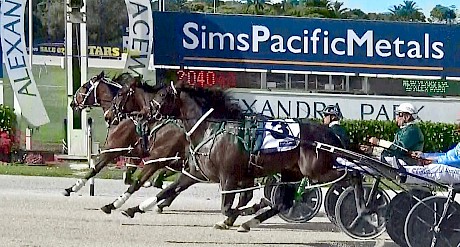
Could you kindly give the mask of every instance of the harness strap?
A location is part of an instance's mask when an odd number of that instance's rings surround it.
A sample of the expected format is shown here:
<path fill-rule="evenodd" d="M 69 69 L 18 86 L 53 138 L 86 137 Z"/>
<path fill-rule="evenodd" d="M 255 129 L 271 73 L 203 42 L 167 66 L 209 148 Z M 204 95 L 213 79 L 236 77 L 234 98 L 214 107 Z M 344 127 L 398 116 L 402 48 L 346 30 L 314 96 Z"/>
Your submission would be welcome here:
<path fill-rule="evenodd" d="M 198 150 L 210 141 L 215 139 L 220 134 L 225 132 L 225 128 L 226 122 L 221 122 L 218 130 L 216 131 L 211 135 L 201 141 L 198 145 L 194 146 L 189 135 L 186 135 L 186 140 L 190 143 L 189 148 L 189 152 L 191 160 L 192 161 L 190 161 L 197 171 L 200 171 L 199 163 L 196 159 L 196 155 L 198 152 Z"/>

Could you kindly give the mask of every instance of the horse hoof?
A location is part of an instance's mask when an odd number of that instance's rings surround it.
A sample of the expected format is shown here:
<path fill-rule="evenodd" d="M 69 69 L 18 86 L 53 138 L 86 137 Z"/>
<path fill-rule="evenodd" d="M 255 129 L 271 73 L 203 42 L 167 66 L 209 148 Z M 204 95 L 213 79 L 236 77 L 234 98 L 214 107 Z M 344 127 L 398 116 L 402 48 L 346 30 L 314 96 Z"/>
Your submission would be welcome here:
<path fill-rule="evenodd" d="M 69 195 L 70 197 L 71 191 L 72 193 L 71 189 L 65 189 L 62 193 L 63 195 L 68 197 Z"/>
<path fill-rule="evenodd" d="M 260 221 L 256 219 L 252 219 L 252 220 L 246 222 L 241 225 L 237 230 L 239 232 L 249 232 L 251 228 L 251 227 L 255 227 L 259 225 L 260 223 Z"/>
<path fill-rule="evenodd" d="M 220 222 L 219 222 L 214 225 L 215 230 L 216 229 L 223 230 L 228 230 L 229 228 L 230 227 L 226 224 L 225 223 L 224 221 Z"/>
<path fill-rule="evenodd" d="M 112 205 L 114 204 L 110 204 L 106 205 L 102 207 L 101 208 L 102 211 L 107 214 L 111 214 L 111 211 L 115 209 L 116 208 Z"/>
<path fill-rule="evenodd" d="M 237 232 L 248 232 L 250 231 L 250 227 L 245 223 L 243 223 L 237 230 Z"/>
<path fill-rule="evenodd" d="M 156 207 L 156 210 L 155 211 L 159 214 L 163 213 L 163 208 L 161 207 Z"/>
<path fill-rule="evenodd" d="M 133 208 L 129 208 L 126 210 L 121 211 L 122 215 L 123 215 L 130 218 L 134 218 L 135 214 L 134 210 L 131 209 Z"/>

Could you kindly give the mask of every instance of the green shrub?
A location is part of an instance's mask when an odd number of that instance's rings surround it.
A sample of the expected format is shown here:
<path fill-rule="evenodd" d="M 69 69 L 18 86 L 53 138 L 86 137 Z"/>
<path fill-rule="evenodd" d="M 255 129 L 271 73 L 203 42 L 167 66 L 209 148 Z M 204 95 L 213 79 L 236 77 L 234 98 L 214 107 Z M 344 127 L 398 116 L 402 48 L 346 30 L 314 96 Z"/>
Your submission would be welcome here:
<path fill-rule="evenodd" d="M 6 132 L 9 134 L 14 134 L 14 132 L 16 124 L 16 116 L 13 109 L 11 107 L 1 104 L 0 105 L 0 132 Z"/>
<path fill-rule="evenodd" d="M 15 138 L 16 120 L 16 116 L 13 109 L 7 106 L 0 104 L 0 161 L 10 162 L 10 155 L 12 150 L 16 143 L 17 138 Z"/>
<path fill-rule="evenodd" d="M 394 121 L 361 120 L 343 120 L 342 124 L 349 133 L 352 149 L 357 148 L 357 145 L 367 143 L 368 139 L 373 136 L 387 140 L 392 141 L 398 128 Z M 453 145 L 460 142 L 460 136 L 456 131 L 459 126 L 453 124 L 426 122 L 421 122 L 419 125 L 424 135 L 425 141 L 424 152 L 433 152 L 446 151 Z"/>

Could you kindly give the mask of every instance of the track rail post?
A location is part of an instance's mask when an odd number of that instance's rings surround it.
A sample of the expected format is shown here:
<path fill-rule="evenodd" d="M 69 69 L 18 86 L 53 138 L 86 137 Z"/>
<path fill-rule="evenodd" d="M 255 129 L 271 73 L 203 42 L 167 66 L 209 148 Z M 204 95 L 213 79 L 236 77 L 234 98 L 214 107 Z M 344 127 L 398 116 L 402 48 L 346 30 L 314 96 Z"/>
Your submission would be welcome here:
<path fill-rule="evenodd" d="M 88 146 L 87 151 L 88 166 L 90 169 L 94 169 L 94 165 L 95 165 L 92 153 L 93 153 L 93 130 L 92 125 L 93 121 L 91 117 L 89 117 L 87 121 L 87 148 Z M 89 183 L 90 187 L 89 188 L 89 192 L 90 196 L 94 196 L 94 177 L 93 177 L 89 179 Z"/>

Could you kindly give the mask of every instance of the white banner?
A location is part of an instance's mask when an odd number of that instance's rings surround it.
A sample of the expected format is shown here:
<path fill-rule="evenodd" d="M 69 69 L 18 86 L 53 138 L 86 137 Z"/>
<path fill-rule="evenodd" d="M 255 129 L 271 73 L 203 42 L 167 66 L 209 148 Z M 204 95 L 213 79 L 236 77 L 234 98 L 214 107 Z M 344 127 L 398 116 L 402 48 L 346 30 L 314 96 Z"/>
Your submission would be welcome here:
<path fill-rule="evenodd" d="M 1 6 L 1 42 L 7 73 L 11 84 L 20 106 L 23 116 L 31 127 L 37 127 L 49 123 L 49 119 L 32 74 L 31 67 L 27 58 L 28 54 L 26 48 L 24 30 L 24 13 L 26 0 L 4 0 Z"/>
<path fill-rule="evenodd" d="M 132 72 L 138 75 L 142 75 L 146 73 L 148 69 L 149 62 L 153 47 L 153 19 L 151 6 L 149 0 L 125 0 L 127 8 L 129 21 L 128 53 L 125 69 L 129 72 Z"/>
<path fill-rule="evenodd" d="M 396 107 L 400 104 L 406 102 L 413 104 L 419 111 L 418 115 L 422 121 L 426 121 L 450 123 L 456 123 L 459 118 L 460 100 L 451 98 L 414 97 L 379 96 L 361 95 L 339 94 L 328 94 L 306 93 L 265 91 L 237 89 L 232 89 L 234 98 L 238 100 L 243 110 L 248 111 L 250 109 L 254 112 L 277 118 L 322 118 L 321 111 L 328 105 L 338 105 L 342 112 L 345 119 L 366 120 L 393 120 L 396 116 Z"/>

